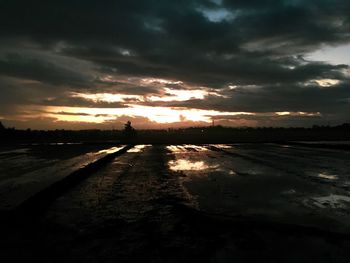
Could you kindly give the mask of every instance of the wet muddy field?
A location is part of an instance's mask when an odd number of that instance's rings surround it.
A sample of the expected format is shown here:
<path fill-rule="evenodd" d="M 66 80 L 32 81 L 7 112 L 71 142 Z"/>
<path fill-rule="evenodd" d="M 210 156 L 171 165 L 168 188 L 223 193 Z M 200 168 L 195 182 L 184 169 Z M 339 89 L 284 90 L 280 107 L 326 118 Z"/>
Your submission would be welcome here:
<path fill-rule="evenodd" d="M 350 151 L 283 144 L 237 144 L 233 145 L 136 145 L 90 174 L 82 181 L 64 191 L 43 210 L 19 212 L 16 205 L 42 187 L 63 177 L 69 172 L 112 152 L 122 149 L 123 145 L 110 148 L 88 148 L 76 155 L 68 155 L 64 158 L 52 158 L 47 154 L 36 160 L 26 160 L 29 165 L 21 163 L 21 157 L 34 158 L 26 149 L 0 151 L 0 162 L 7 165 L 1 167 L 0 187 L 2 200 L 1 247 L 3 257 L 12 262 L 19 260 L 26 262 L 245 262 L 249 261 L 262 262 L 349 262 L 350 248 Z M 10 158 L 18 158 L 11 163 Z M 26 165 L 31 168 L 23 169 Z"/>

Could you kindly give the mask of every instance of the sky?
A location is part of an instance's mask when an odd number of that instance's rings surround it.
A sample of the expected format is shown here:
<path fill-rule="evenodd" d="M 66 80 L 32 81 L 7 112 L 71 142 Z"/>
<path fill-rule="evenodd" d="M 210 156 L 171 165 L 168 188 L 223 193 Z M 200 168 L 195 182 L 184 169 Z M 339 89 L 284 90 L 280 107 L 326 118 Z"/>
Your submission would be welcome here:
<path fill-rule="evenodd" d="M 0 0 L 0 121 L 8 127 L 39 129 L 120 129 L 127 120 L 131 121 L 134 127 L 142 129 L 199 126 L 220 125 L 238 127 L 276 126 L 287 127 L 309 127 L 313 125 L 337 125 L 350 121 L 350 1 L 344 0 L 140 0 L 54 0 L 48 1 Z"/>

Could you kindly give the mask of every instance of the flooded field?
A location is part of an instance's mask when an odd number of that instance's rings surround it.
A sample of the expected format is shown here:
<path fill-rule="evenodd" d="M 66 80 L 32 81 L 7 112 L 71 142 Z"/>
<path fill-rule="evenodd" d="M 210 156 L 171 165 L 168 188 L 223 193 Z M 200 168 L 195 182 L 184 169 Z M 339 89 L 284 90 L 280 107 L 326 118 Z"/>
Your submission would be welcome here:
<path fill-rule="evenodd" d="M 350 242 L 350 152 L 336 149 L 317 149 L 299 146 L 274 144 L 245 144 L 219 145 L 137 145 L 91 174 L 77 185 L 65 191 L 39 215 L 28 215 L 29 221 L 24 219 L 19 228 L 9 230 L 10 248 L 6 253 L 20 250 L 23 257 L 48 257 L 50 262 L 111 262 L 117 259 L 124 263 L 136 260 L 146 262 L 192 262 L 196 261 L 213 262 L 245 262 L 263 257 L 270 262 L 307 262 L 311 259 L 320 262 L 348 262 Z M 65 158 L 47 154 L 39 156 L 30 147 L 0 152 L 1 171 L 0 182 L 2 210 L 12 208 L 27 196 L 38 189 L 103 156 L 119 150 L 125 146 L 110 148 L 89 148 L 76 154 L 66 154 Z M 45 248 L 47 253 L 38 252 L 38 248 Z M 35 247 L 25 247 L 30 243 Z"/>
<path fill-rule="evenodd" d="M 319 150 L 275 144 L 267 144 L 255 145 L 244 144 L 240 145 L 212 145 L 205 147 L 187 145 L 181 146 L 167 146 L 176 158 L 169 162 L 169 168 L 184 175 L 182 183 L 195 200 L 198 209 L 211 213 L 234 216 L 241 215 L 272 219 L 292 223 L 317 225 L 331 229 L 338 229 L 342 231 L 350 226 L 350 162 L 350 156 L 348 152 L 339 151 Z"/>
<path fill-rule="evenodd" d="M 65 144 L 30 145 L 26 145 L 12 149 L 7 148 L 0 150 L 0 209 L 11 209 L 18 205 L 27 198 L 55 182 L 60 180 L 70 173 L 104 156 L 109 153 L 119 150 L 122 146 L 107 147 L 106 145 L 94 145 L 74 143 L 72 144 Z"/>

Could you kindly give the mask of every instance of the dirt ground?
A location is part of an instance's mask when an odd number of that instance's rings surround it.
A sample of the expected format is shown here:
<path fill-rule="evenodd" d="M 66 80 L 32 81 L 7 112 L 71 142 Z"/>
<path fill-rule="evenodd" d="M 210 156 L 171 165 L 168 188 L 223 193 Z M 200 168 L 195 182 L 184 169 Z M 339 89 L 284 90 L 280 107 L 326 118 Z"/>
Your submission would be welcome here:
<path fill-rule="evenodd" d="M 316 225 L 302 224 L 278 216 L 272 217 L 270 212 L 264 215 L 256 210 L 248 212 L 242 208 L 250 204 L 253 209 L 260 195 L 257 191 L 257 198 L 244 199 L 244 191 L 238 187 L 231 189 L 231 194 L 227 196 L 228 187 L 237 184 L 243 187 L 248 174 L 255 174 L 250 166 L 250 171 L 245 171 L 247 165 L 241 159 L 235 162 L 235 172 L 243 177 L 234 182 L 228 180 L 224 175 L 232 175 L 230 171 L 223 168 L 233 164 L 225 164 L 225 160 L 233 157 L 226 154 L 214 151 L 202 153 L 197 147 L 187 147 L 187 152 L 173 151 L 165 146 L 137 146 L 127 153 L 116 158 L 109 164 L 61 196 L 42 214 L 23 214 L 15 216 L 3 216 L 1 224 L 1 254 L 5 262 L 205 262 L 348 262 L 350 254 L 350 235 L 345 232 L 336 231 Z M 192 160 L 192 171 L 180 169 L 181 160 Z M 260 163 L 264 168 L 259 169 L 269 175 L 279 168 Z M 202 161 L 201 165 L 207 170 L 206 175 L 199 178 L 196 161 Z M 272 189 L 280 187 L 278 176 L 265 182 L 277 185 Z M 301 179 L 296 179 L 298 183 L 288 182 L 288 190 L 291 184 L 297 191 Z M 271 211 L 284 206 L 279 204 L 269 210 L 267 202 L 263 211 Z M 219 170 L 209 163 L 208 159 L 221 164 Z M 239 213 L 229 213 L 235 207 Z M 222 154 L 227 157 L 216 160 Z M 209 202 L 216 196 L 216 202 Z M 258 186 L 265 181 L 258 181 Z M 299 219 L 305 214 L 298 214 Z M 250 189 L 258 189 L 256 185 Z M 277 197 L 271 194 L 271 199 Z"/>

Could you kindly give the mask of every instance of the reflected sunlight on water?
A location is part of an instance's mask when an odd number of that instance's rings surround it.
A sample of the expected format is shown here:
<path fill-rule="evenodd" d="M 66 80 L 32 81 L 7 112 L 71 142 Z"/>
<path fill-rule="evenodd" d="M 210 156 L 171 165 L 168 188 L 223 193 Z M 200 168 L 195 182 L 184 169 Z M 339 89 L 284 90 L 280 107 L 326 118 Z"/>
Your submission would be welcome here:
<path fill-rule="evenodd" d="M 19 149 L 6 151 L 0 151 L 0 155 L 15 154 L 24 154 L 28 152 L 29 150 L 29 148 L 23 148 Z"/>
<path fill-rule="evenodd" d="M 114 153 L 120 150 L 125 147 L 124 145 L 122 146 L 114 147 L 107 149 L 101 150 L 96 153 L 94 153 L 95 155 L 100 154 L 104 154 L 102 153 L 109 154 Z"/>
<path fill-rule="evenodd" d="M 187 150 L 180 146 L 171 145 L 166 147 L 169 151 L 174 152 L 186 152 Z"/>
<path fill-rule="evenodd" d="M 222 149 L 230 149 L 234 147 L 229 145 L 223 144 L 212 144 L 212 146 Z"/>
<path fill-rule="evenodd" d="M 142 152 L 144 148 L 149 147 L 152 145 L 137 145 L 127 151 L 129 153 L 135 153 Z"/>
<path fill-rule="evenodd" d="M 182 146 L 185 148 L 190 148 L 195 149 L 195 150 L 200 152 L 201 151 L 208 151 L 208 149 L 206 147 L 197 145 L 195 145 L 187 144 Z"/>
<path fill-rule="evenodd" d="M 166 147 L 168 150 L 174 153 L 183 152 L 189 152 L 189 148 L 193 149 L 198 152 L 207 151 L 209 150 L 206 147 L 197 145 L 187 144 L 185 145 L 171 145 Z"/>
<path fill-rule="evenodd" d="M 327 196 L 317 197 L 313 197 L 309 199 L 304 200 L 304 205 L 311 207 L 315 207 L 323 209 L 328 208 L 336 209 L 339 208 L 345 208 L 349 207 L 350 201 L 350 197 L 348 196 L 330 194 L 332 195 Z"/>
<path fill-rule="evenodd" d="M 173 160 L 169 161 L 169 163 L 168 163 L 171 170 L 178 171 L 186 171 L 191 170 L 195 171 L 211 169 L 215 169 L 219 167 L 219 165 L 209 165 L 207 164 L 203 161 L 193 161 L 185 159 L 180 159 L 175 161 Z"/>
<path fill-rule="evenodd" d="M 57 142 L 55 143 L 50 143 L 47 145 L 81 145 L 84 143 L 69 143 L 61 142 Z"/>
<path fill-rule="evenodd" d="M 326 172 L 322 172 L 318 174 L 318 177 L 324 179 L 333 180 L 337 180 L 338 178 L 338 176 L 337 175 L 333 175 L 329 174 Z"/>

